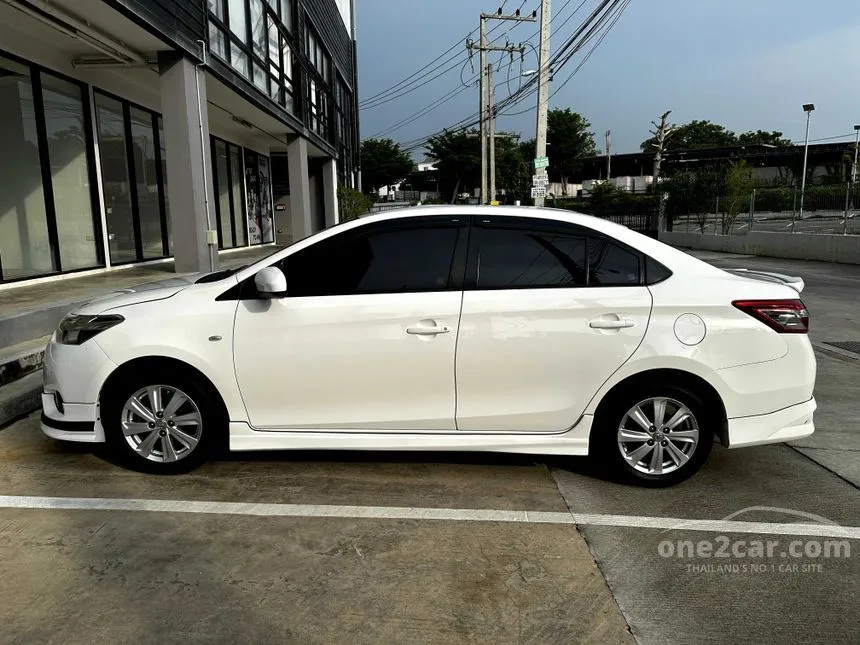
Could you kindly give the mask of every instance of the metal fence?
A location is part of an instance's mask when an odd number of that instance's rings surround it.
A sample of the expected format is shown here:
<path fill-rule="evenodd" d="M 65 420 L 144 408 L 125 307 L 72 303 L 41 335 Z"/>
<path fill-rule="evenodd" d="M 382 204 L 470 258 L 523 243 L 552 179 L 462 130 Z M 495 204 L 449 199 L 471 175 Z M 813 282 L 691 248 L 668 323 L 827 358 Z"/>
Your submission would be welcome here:
<path fill-rule="evenodd" d="M 789 232 L 803 234 L 823 234 L 860 235 L 860 191 L 849 184 L 808 187 L 801 202 L 800 189 L 795 187 L 763 189 L 758 189 L 743 197 L 724 195 L 711 199 L 707 209 L 702 212 L 670 214 L 672 230 L 682 232 L 700 232 L 706 234 L 742 235 L 752 231 Z"/>

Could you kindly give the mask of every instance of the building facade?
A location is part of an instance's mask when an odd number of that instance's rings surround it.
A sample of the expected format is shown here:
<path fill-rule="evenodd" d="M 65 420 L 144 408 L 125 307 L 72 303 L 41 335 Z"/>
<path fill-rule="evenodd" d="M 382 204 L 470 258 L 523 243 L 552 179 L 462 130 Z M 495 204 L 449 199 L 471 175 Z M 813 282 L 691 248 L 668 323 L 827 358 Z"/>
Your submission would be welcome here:
<path fill-rule="evenodd" d="M 355 35 L 352 0 L 50 0 L 0 0 L 0 218 L 0 285 L 175 257 L 177 272 L 215 269 L 219 250 L 296 240 L 337 221 L 337 185 L 356 185 L 358 138 Z"/>

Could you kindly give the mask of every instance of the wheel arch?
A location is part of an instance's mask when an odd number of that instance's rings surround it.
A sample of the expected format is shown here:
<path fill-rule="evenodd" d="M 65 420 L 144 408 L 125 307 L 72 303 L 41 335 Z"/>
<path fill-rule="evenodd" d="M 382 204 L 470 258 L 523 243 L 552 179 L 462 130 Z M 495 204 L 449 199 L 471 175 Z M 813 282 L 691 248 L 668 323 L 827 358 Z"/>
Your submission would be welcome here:
<path fill-rule="evenodd" d="M 656 382 L 668 383 L 688 388 L 698 395 L 709 409 L 714 411 L 720 421 L 716 430 L 717 435 L 723 445 L 728 447 L 728 429 L 727 414 L 723 400 L 714 386 L 700 376 L 685 370 L 670 368 L 654 368 L 632 374 L 626 377 L 611 387 L 601 398 L 594 413 L 595 418 L 599 418 L 619 395 L 635 390 L 645 385 L 652 385 Z M 593 424 L 591 432 L 594 433 L 599 424 Z"/>
<path fill-rule="evenodd" d="M 138 374 L 144 371 L 167 371 L 174 374 L 180 374 L 186 378 L 194 379 L 211 396 L 224 427 L 228 426 L 230 417 L 223 396 L 210 378 L 200 370 L 187 362 L 174 358 L 162 356 L 142 356 L 127 361 L 121 364 L 109 374 L 102 386 L 98 396 L 99 409 L 103 408 L 103 397 L 110 394 L 111 390 L 127 378 L 134 374 Z M 226 432 L 224 438 L 226 443 Z"/>

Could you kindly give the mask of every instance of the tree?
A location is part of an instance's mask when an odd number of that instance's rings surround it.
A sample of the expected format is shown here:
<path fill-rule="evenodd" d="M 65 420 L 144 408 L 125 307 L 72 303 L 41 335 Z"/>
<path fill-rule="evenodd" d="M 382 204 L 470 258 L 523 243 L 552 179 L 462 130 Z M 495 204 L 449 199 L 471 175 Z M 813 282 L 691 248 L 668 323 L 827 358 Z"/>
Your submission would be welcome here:
<path fill-rule="evenodd" d="M 352 188 L 341 185 L 337 189 L 338 196 L 339 216 L 340 222 L 347 222 L 358 218 L 362 215 L 369 211 L 374 202 L 372 198 Z"/>
<path fill-rule="evenodd" d="M 727 130 L 724 126 L 704 120 L 695 120 L 687 124 L 677 126 L 666 140 L 664 150 L 671 151 L 704 148 L 732 146 L 737 144 L 737 138 L 734 132 Z M 644 151 L 651 151 L 656 140 L 652 137 L 642 142 L 640 148 Z"/>
<path fill-rule="evenodd" d="M 745 160 L 734 164 L 727 170 L 725 178 L 726 198 L 721 223 L 722 234 L 729 234 L 739 213 L 748 206 L 751 194 L 755 184 L 752 174 L 752 169 Z"/>
<path fill-rule="evenodd" d="M 444 196 L 451 195 L 450 202 L 455 203 L 458 192 L 472 189 L 480 183 L 481 163 L 480 138 L 472 131 L 455 133 L 447 132 L 430 138 L 426 145 L 429 157 L 434 160 L 438 175 L 440 195 Z"/>
<path fill-rule="evenodd" d="M 414 169 L 415 165 L 407 153 L 401 150 L 398 144 L 389 139 L 365 139 L 361 144 L 361 168 L 363 189 L 368 193 L 375 193 L 379 188 L 399 182 Z"/>
<path fill-rule="evenodd" d="M 563 109 L 551 109 L 548 113 L 548 127 L 547 138 L 550 161 L 550 168 L 555 175 L 561 178 L 562 183 L 566 183 L 568 177 L 578 169 L 582 158 L 597 155 L 597 150 L 593 133 L 589 130 L 591 126 L 590 122 L 581 115 L 567 108 Z"/>
<path fill-rule="evenodd" d="M 787 147 L 792 145 L 791 140 L 783 137 L 783 133 L 779 131 L 773 131 L 769 132 L 761 130 L 742 132 L 737 138 L 737 144 L 742 145 L 767 145 L 779 147 Z"/>

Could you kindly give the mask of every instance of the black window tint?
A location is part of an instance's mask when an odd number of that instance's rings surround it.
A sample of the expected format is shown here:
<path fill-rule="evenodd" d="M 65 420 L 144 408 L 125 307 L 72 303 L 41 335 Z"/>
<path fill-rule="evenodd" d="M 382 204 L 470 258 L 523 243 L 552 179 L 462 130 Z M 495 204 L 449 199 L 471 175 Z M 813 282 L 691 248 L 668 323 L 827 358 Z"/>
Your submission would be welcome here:
<path fill-rule="evenodd" d="M 638 285 L 640 281 L 640 265 L 639 256 L 604 238 L 590 238 L 588 246 L 589 264 L 589 286 L 609 286 Z"/>
<path fill-rule="evenodd" d="M 586 285 L 585 256 L 585 237 L 559 232 L 526 229 L 481 227 L 479 231 L 477 289 L 519 288 L 574 287 Z"/>
<path fill-rule="evenodd" d="M 666 267 L 652 258 L 646 256 L 645 261 L 646 279 L 646 283 L 650 285 L 655 284 L 664 280 L 671 276 L 672 272 Z"/>
<path fill-rule="evenodd" d="M 454 226 L 440 227 L 425 226 L 399 229 L 349 233 L 315 244 L 286 258 L 282 264 L 288 286 L 287 295 L 291 297 L 427 291 L 438 291 L 447 288 L 459 228 Z"/>

